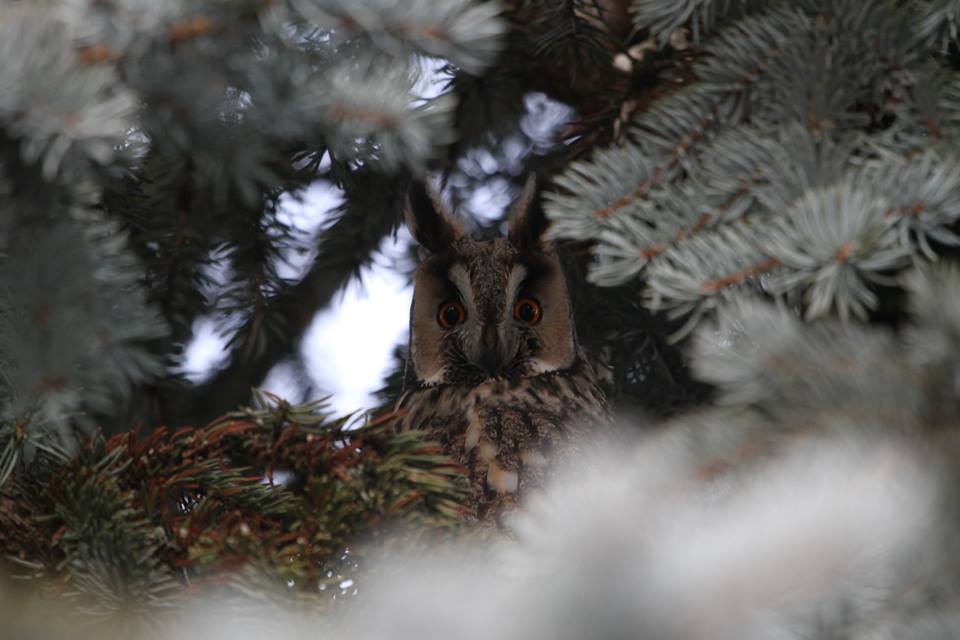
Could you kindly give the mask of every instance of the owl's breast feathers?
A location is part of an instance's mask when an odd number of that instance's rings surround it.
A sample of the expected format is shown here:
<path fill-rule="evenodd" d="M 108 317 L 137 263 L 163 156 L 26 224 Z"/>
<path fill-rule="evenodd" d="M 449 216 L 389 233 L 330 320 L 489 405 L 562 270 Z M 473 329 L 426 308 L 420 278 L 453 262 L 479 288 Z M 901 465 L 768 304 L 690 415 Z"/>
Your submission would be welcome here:
<path fill-rule="evenodd" d="M 517 379 L 496 378 L 484 381 L 474 386 L 443 384 L 418 386 L 401 397 L 399 407 L 404 413 L 399 426 L 401 430 L 422 429 L 468 472 L 471 490 L 470 515 L 482 521 L 498 522 L 500 515 L 533 489 L 540 487 L 549 473 L 580 447 L 586 434 L 609 420 L 607 403 L 588 362 L 581 356 L 568 368 Z"/>

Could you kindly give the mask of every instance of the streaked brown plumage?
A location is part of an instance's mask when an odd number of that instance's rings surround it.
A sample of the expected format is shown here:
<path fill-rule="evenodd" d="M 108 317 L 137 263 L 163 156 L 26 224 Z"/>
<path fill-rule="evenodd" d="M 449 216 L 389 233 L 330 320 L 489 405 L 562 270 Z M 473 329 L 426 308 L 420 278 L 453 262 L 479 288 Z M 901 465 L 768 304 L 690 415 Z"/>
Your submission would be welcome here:
<path fill-rule="evenodd" d="M 607 404 L 591 367 L 577 343 L 565 278 L 556 251 L 541 237 L 547 223 L 536 201 L 535 186 L 532 179 L 514 207 L 507 237 L 481 241 L 462 232 L 452 216 L 444 212 L 437 196 L 413 187 L 408 205 L 408 225 L 427 253 L 415 276 L 414 299 L 411 309 L 410 357 L 412 366 L 411 380 L 398 402 L 401 429 L 423 429 L 468 470 L 471 488 L 470 516 L 497 523 L 501 514 L 543 481 L 560 460 L 576 450 L 590 430 L 607 421 Z"/>

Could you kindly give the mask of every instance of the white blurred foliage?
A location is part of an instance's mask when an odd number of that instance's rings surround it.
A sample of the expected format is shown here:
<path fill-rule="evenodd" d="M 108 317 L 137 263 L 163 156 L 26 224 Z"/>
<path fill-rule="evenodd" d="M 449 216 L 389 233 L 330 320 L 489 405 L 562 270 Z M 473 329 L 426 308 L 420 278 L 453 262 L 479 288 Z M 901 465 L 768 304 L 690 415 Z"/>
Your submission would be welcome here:
<path fill-rule="evenodd" d="M 193 384 L 202 384 L 226 364 L 229 356 L 227 345 L 229 337 L 223 334 L 215 320 L 210 316 L 201 316 L 192 322 L 192 339 L 184 347 L 181 359 L 170 369 L 173 373 L 182 375 Z"/>
<path fill-rule="evenodd" d="M 276 266 L 279 276 L 291 281 L 300 281 L 308 272 L 318 253 L 317 243 L 319 235 L 323 227 L 329 224 L 333 213 L 344 201 L 343 191 L 327 180 L 316 180 L 299 194 L 284 193 L 280 198 L 276 215 L 277 219 L 291 230 L 293 237 L 289 247 L 283 251 L 282 260 Z"/>
<path fill-rule="evenodd" d="M 351 281 L 328 309 L 317 314 L 302 338 L 301 353 L 308 373 L 315 386 L 331 394 L 330 403 L 335 412 L 345 414 L 368 408 L 375 404 L 372 394 L 380 386 L 392 363 L 392 349 L 406 339 L 412 288 L 407 278 L 389 265 L 390 260 L 401 259 L 412 240 L 404 227 L 395 237 L 385 238 L 377 254 L 380 259 L 361 270 L 360 277 Z"/>
<path fill-rule="evenodd" d="M 301 403 L 308 400 L 308 389 L 304 387 L 303 382 L 304 373 L 301 367 L 291 360 L 283 360 L 270 369 L 267 375 L 259 386 L 261 390 L 267 391 L 291 403 Z"/>
<path fill-rule="evenodd" d="M 169 640 L 199 637 L 238 640 L 279 635 L 289 639 L 333 637 L 349 640 L 441 638 L 551 640 L 595 638 L 722 639 L 840 637 L 851 638 L 912 637 L 911 630 L 942 628 L 947 622 L 913 614 L 902 616 L 889 605 L 924 578 L 939 550 L 935 542 L 939 478 L 921 453 L 893 438 L 830 440 L 814 437 L 793 443 L 783 454 L 757 458 L 732 471 L 716 473 L 691 444 L 697 434 L 681 428 L 634 445 L 615 444 L 585 458 L 513 519 L 515 538 L 489 547 L 438 550 L 402 557 L 395 552 L 374 565 L 356 598 L 331 619 L 297 612 L 273 613 L 241 620 L 205 606 L 164 637 Z"/>

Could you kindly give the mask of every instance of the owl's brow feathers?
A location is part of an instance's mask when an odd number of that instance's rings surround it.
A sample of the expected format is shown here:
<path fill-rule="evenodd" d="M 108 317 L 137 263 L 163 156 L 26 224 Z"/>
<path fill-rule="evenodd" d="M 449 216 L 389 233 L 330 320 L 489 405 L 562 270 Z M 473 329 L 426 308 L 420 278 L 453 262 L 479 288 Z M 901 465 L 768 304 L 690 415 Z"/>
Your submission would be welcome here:
<path fill-rule="evenodd" d="M 535 286 L 537 282 L 553 274 L 554 268 L 542 248 L 532 248 L 522 253 L 503 238 L 485 242 L 466 236 L 459 239 L 444 252 L 428 255 L 419 268 L 433 276 L 436 280 L 452 285 L 463 299 L 468 292 L 482 285 L 484 289 L 506 292 L 515 296 L 527 288 Z M 495 278 L 501 273 L 503 264 L 508 265 L 509 278 Z"/>

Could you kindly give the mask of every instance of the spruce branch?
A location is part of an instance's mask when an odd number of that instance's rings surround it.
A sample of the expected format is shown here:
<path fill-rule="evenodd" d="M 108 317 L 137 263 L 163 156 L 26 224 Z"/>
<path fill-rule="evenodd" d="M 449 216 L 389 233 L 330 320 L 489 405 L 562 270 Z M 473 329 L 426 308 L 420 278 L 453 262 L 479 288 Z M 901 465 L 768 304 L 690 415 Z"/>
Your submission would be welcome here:
<path fill-rule="evenodd" d="M 608 18 L 605 8 L 595 0 L 562 0 L 558 2 L 544 2 L 537 12 L 533 25 L 538 34 L 535 41 L 535 54 L 540 57 L 560 57 L 579 67 L 588 62 L 605 65 L 609 63 L 612 49 L 616 47 L 617 43 L 605 22 Z"/>
<path fill-rule="evenodd" d="M 692 341 L 694 371 L 698 378 L 717 386 L 719 404 L 740 408 L 752 408 L 787 424 L 806 420 L 811 406 L 843 411 L 846 419 L 873 428 L 883 425 L 898 427 L 912 423 L 924 401 L 924 391 L 899 356 L 903 349 L 889 332 L 830 320 L 805 325 L 793 314 L 770 304 L 741 298 L 722 306 L 714 319 L 698 328 Z"/>
<path fill-rule="evenodd" d="M 636 184 L 635 180 L 639 177 L 641 186 L 650 182 L 658 166 L 639 148 L 631 145 L 623 148 L 611 148 L 596 152 L 590 160 L 572 162 L 563 173 L 555 178 L 556 191 L 545 193 L 547 209 L 552 221 L 550 232 L 552 238 L 577 238 L 581 239 L 594 237 L 604 228 L 601 219 L 606 218 L 616 211 L 637 205 L 638 198 L 633 197 L 629 190 Z"/>
<path fill-rule="evenodd" d="M 954 229 L 956 223 L 960 218 L 960 201 L 957 190 L 960 185 L 960 162 L 951 154 L 946 154 L 933 150 L 909 159 L 896 158 L 871 164 L 865 170 L 861 180 L 876 188 L 886 199 L 889 205 L 885 215 L 895 220 L 900 234 L 900 244 L 913 252 L 918 252 L 934 261 L 938 253 L 931 247 L 931 242 L 953 247 L 960 244 L 960 239 Z"/>
<path fill-rule="evenodd" d="M 161 555 L 166 542 L 162 530 L 138 512 L 133 502 L 134 492 L 122 490 L 112 468 L 122 464 L 119 450 L 109 453 L 97 448 L 104 446 L 101 440 L 88 454 L 91 460 L 78 459 L 49 487 L 49 495 L 56 506 L 54 513 L 62 527 L 54 542 L 64 552 L 63 568 L 68 587 L 67 596 L 85 601 L 81 606 L 88 611 L 102 615 L 133 611 L 148 615 L 156 608 L 169 605 L 177 585 L 171 569 L 162 564 Z"/>
<path fill-rule="evenodd" d="M 695 65 L 696 81 L 657 102 L 633 121 L 630 141 L 621 148 L 598 151 L 590 160 L 572 164 L 556 181 L 560 191 L 546 199 L 554 237 L 595 241 L 590 280 L 610 287 L 642 275 L 646 281 L 645 302 L 655 308 L 669 309 L 672 318 L 689 315 L 677 338 L 693 327 L 718 294 L 762 280 L 765 293 L 804 299 L 808 319 L 835 311 L 843 318 L 865 315 L 877 307 L 876 284 L 891 284 L 890 276 L 908 264 L 912 255 L 935 256 L 934 245 L 955 245 L 954 161 L 948 152 L 922 151 L 927 136 L 943 139 L 953 101 L 950 77 L 926 63 L 909 26 L 892 6 L 843 4 L 829 7 L 813 0 L 790 8 L 782 4 L 741 18 L 704 42 L 705 59 Z M 937 77 L 947 81 L 943 92 L 930 89 Z"/>
<path fill-rule="evenodd" d="M 918 13 L 916 17 L 916 29 L 918 34 L 928 42 L 930 46 L 946 51 L 951 43 L 956 41 L 960 22 L 960 3 L 955 0 L 927 0 L 921 3 L 917 3 Z"/>
<path fill-rule="evenodd" d="M 638 275 L 649 263 L 657 258 L 670 247 L 717 224 L 721 211 L 705 211 L 698 207 L 700 200 L 692 193 L 673 193 L 652 199 L 645 207 L 640 203 L 634 216 L 618 216 L 607 221 L 597 237 L 597 245 L 594 250 L 595 261 L 591 266 L 588 278 L 591 282 L 605 286 L 610 286 L 625 283 Z M 669 208 L 659 205 L 669 201 Z M 670 190 L 671 186 L 665 186 L 660 190 Z"/>
<path fill-rule="evenodd" d="M 944 86 L 937 105 L 944 112 L 944 121 L 955 129 L 960 122 L 960 77 L 953 75 L 952 77 L 944 78 L 942 83 Z"/>
<path fill-rule="evenodd" d="M 0 515 L 0 524 L 29 516 L 37 540 L 0 530 L 0 554 L 16 554 L 18 561 L 32 565 L 41 591 L 62 584 L 71 601 L 88 611 L 110 616 L 125 606 L 152 616 L 185 597 L 188 579 L 191 589 L 208 588 L 258 598 L 275 592 L 323 605 L 337 590 L 328 588 L 348 578 L 362 581 L 364 555 L 389 533 L 411 540 L 441 536 L 458 529 L 465 486 L 462 471 L 418 432 L 393 433 L 386 420 L 358 425 L 356 419 L 332 417 L 322 401 L 294 406 L 267 392 L 256 392 L 252 406 L 231 413 L 202 428 L 157 429 L 147 434 L 121 433 L 106 441 L 99 434 L 84 440 L 76 456 L 46 456 L 23 469 L 12 482 L 24 494 L 17 510 Z M 13 487 L 1 487 L 0 502 L 8 500 Z"/>
<path fill-rule="evenodd" d="M 189 339 L 192 322 L 197 316 L 210 310 L 207 293 L 216 287 L 210 270 L 217 228 L 216 221 L 197 211 L 202 194 L 202 185 L 190 158 L 182 155 L 151 150 L 142 162 L 138 174 L 109 185 L 104 195 L 105 208 L 123 222 L 129 230 L 132 249 L 136 251 L 145 268 L 144 278 L 149 301 L 159 307 L 171 328 L 170 343 L 184 343 Z"/>
<path fill-rule="evenodd" d="M 445 94 L 419 105 L 411 104 L 414 79 L 405 64 L 397 65 L 376 64 L 372 62 L 366 64 L 343 66 L 330 71 L 319 81 L 309 86 L 303 99 L 326 120 L 325 138 L 337 155 L 345 160 L 373 158 L 389 171 L 406 165 L 418 172 L 425 170 L 426 162 L 437 154 L 438 146 L 448 143 L 453 139 L 451 124 L 453 104 L 452 97 Z"/>
<path fill-rule="evenodd" d="M 694 42 L 700 42 L 706 35 L 715 30 L 722 21 L 739 17 L 750 11 L 763 8 L 769 3 L 753 0 L 633 0 L 632 7 L 633 22 L 637 30 L 645 30 L 662 45 L 668 42 L 671 36 L 677 29 L 688 28 Z"/>
<path fill-rule="evenodd" d="M 862 318 L 878 304 L 873 285 L 892 285 L 891 275 L 909 264 L 914 253 L 935 257 L 930 241 L 948 245 L 957 243 L 952 227 L 959 214 L 955 200 L 956 165 L 935 151 L 913 159 L 891 158 L 873 161 L 863 168 L 850 168 L 838 181 L 816 186 L 824 176 L 812 178 L 796 171 L 790 175 L 798 182 L 792 191 L 765 193 L 766 212 L 757 206 L 748 218 L 730 221 L 725 225 L 696 225 L 673 239 L 675 249 L 664 251 L 660 246 L 637 243 L 638 235 L 625 232 L 603 237 L 591 278 L 604 285 L 613 274 L 626 273 L 622 260 L 633 259 L 634 273 L 647 266 L 648 302 L 656 308 L 668 308 L 681 315 L 692 313 L 698 318 L 702 307 L 691 301 L 752 282 L 756 276 L 775 269 L 763 283 L 763 290 L 772 295 L 805 294 L 805 316 L 814 319 L 835 310 L 843 320 L 854 315 Z M 706 275 L 703 260 L 696 257 L 705 250 L 710 266 L 726 265 Z M 690 232 L 700 233 L 707 245 L 689 237 Z M 620 248 L 616 255 L 608 247 Z M 658 265 L 664 259 L 669 266 Z"/>
<path fill-rule="evenodd" d="M 868 310 L 876 307 L 877 299 L 867 283 L 885 282 L 884 275 L 908 264 L 909 248 L 902 245 L 894 228 L 895 220 L 885 215 L 888 205 L 882 198 L 848 183 L 840 183 L 827 189 L 808 193 L 785 215 L 773 221 L 763 242 L 766 253 L 776 257 L 783 269 L 770 283 L 771 292 L 781 292 L 800 286 L 806 290 L 806 318 L 815 318 L 826 314 L 835 307 L 841 319 L 846 320 L 851 314 L 865 319 Z"/>
<path fill-rule="evenodd" d="M 61 23 L 49 19 L 49 8 L 43 3 L 25 5 L 17 3 L 0 7 L 0 56 L 6 61 L 0 77 L 0 124 L 8 134 L 20 140 L 20 153 L 25 163 L 38 165 L 45 180 L 49 182 L 59 178 L 68 183 L 111 161 L 132 125 L 137 99 L 121 82 L 111 66 L 84 64 L 72 47 L 69 35 Z"/>
<path fill-rule="evenodd" d="M 408 53 L 417 52 L 445 59 L 468 72 L 476 74 L 493 62 L 500 49 L 500 37 L 505 31 L 499 16 L 501 9 L 497 2 L 474 2 L 470 0 L 367 0 L 360 1 L 336 0 L 288 0 L 291 10 L 313 25 L 328 30 L 334 38 L 342 41 L 362 36 L 368 39 L 374 46 L 396 58 L 404 58 Z"/>
<path fill-rule="evenodd" d="M 52 4 L 48 9 L 50 19 L 60 22 L 69 34 L 79 53 L 90 63 L 107 62 L 124 55 L 138 55 L 162 38 L 177 24 L 182 24 L 191 19 L 195 21 L 209 6 L 194 4 L 192 12 L 189 4 L 180 0 L 172 0 L 161 3 L 153 3 L 142 0 L 113 0 L 109 2 L 88 3 L 81 0 L 67 0 Z"/>
<path fill-rule="evenodd" d="M 671 318 L 688 317 L 685 323 L 673 336 L 674 341 L 684 337 L 694 328 L 704 313 L 712 309 L 733 291 L 762 279 L 766 280 L 767 274 L 779 268 L 778 260 L 762 250 L 757 231 L 745 225 L 719 227 L 715 232 L 698 234 L 666 251 L 647 268 L 644 301 L 653 310 L 666 310 Z"/>
<path fill-rule="evenodd" d="M 166 336 L 167 326 L 146 303 L 139 282 L 139 266 L 127 249 L 126 238 L 117 226 L 97 212 L 80 210 L 42 231 L 28 228 L 14 237 L 0 282 L 0 357 L 5 363 L 4 397 L 11 402 L 4 409 L 9 416 L 35 415 L 37 430 L 48 422 L 57 425 L 66 443 L 70 441 L 70 420 L 90 421 L 81 412 L 107 413 L 137 385 L 164 372 L 161 359 L 145 347 L 146 343 Z"/>
<path fill-rule="evenodd" d="M 580 200 L 560 200 L 561 206 L 547 209 L 551 219 L 560 222 L 569 217 L 590 215 L 606 218 L 628 209 L 636 201 L 648 198 L 652 188 L 680 176 L 695 156 L 698 148 L 717 127 L 740 123 L 749 111 L 748 89 L 764 75 L 774 59 L 780 55 L 788 39 L 802 38 L 810 28 L 803 16 L 792 11 L 777 9 L 755 18 L 746 18 L 722 32 L 706 47 L 707 59 L 695 65 L 694 72 L 702 80 L 656 102 L 633 122 L 630 129 L 631 144 L 623 151 L 600 152 L 594 156 L 595 160 L 573 165 L 568 171 L 580 174 L 580 178 L 561 176 L 556 184 L 571 190 Z M 633 160 L 615 174 L 613 185 L 590 185 L 582 176 L 600 173 L 621 158 L 641 155 L 654 160 Z M 557 236 L 583 239 L 583 235 L 561 235 L 565 227 L 561 226 L 553 233 Z M 582 196 L 571 187 L 587 188 L 588 195 Z"/>
<path fill-rule="evenodd" d="M 960 286 L 960 268 L 955 261 L 918 266 L 905 274 L 902 281 L 909 295 L 909 309 L 912 322 L 903 333 L 904 359 L 918 373 L 917 377 L 928 391 L 926 402 L 919 408 L 925 422 L 939 428 L 956 424 L 960 413 L 960 397 L 956 383 L 960 370 L 960 313 L 958 306 Z"/>
<path fill-rule="evenodd" d="M 242 328 L 231 336 L 227 346 L 236 348 L 238 356 L 246 361 L 262 354 L 265 343 L 265 333 L 284 335 L 285 331 L 281 316 L 272 313 L 276 298 L 283 289 L 294 283 L 285 280 L 278 271 L 283 261 L 282 252 L 289 244 L 292 231 L 288 225 L 278 220 L 275 211 L 252 210 L 241 213 L 242 223 L 225 245 L 220 258 L 232 266 L 232 276 L 218 294 L 218 311 L 231 320 L 233 327 L 241 324 Z"/>

